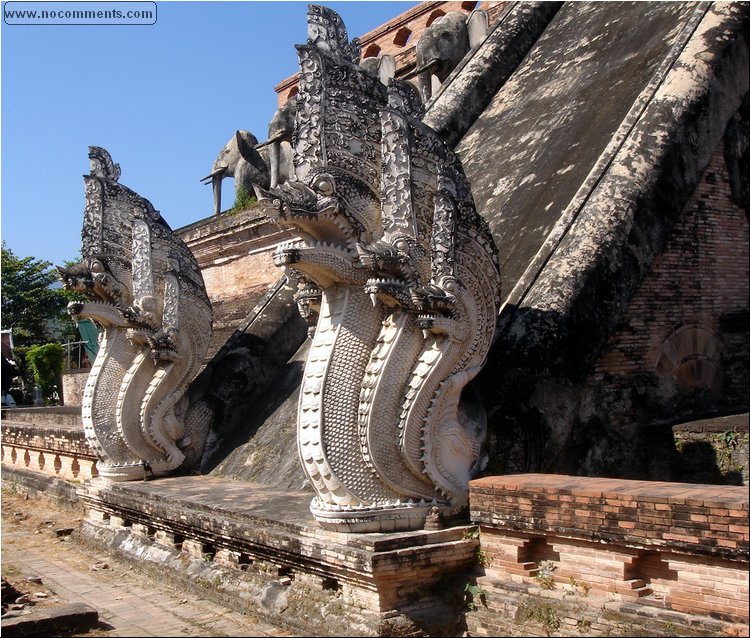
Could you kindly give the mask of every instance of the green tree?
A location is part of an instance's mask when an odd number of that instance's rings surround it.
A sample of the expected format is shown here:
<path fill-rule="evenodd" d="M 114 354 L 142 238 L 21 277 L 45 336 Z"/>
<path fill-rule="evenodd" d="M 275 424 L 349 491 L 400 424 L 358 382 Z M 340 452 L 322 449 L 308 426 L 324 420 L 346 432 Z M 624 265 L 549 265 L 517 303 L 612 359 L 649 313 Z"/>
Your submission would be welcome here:
<path fill-rule="evenodd" d="M 51 340 L 51 323 L 64 318 L 63 310 L 67 303 L 66 292 L 59 288 L 51 288 L 57 281 L 57 275 L 50 262 L 30 257 L 18 258 L 3 242 L 1 268 L 2 293 L 1 297 L 2 329 L 13 328 L 14 343 L 22 346 L 43 343 Z"/>
<path fill-rule="evenodd" d="M 36 383 L 41 389 L 43 397 L 49 401 L 53 394 L 54 386 L 61 387 L 61 376 L 64 366 L 65 358 L 62 346 L 58 343 L 49 343 L 42 345 L 35 345 L 29 348 L 26 354 L 26 362 L 32 373 Z"/>

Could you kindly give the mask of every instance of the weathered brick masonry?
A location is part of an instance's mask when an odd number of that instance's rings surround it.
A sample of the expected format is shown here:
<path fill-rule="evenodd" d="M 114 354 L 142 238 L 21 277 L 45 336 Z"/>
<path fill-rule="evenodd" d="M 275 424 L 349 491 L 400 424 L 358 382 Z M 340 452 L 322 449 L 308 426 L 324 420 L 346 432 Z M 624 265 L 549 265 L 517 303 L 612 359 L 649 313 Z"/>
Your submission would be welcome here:
<path fill-rule="evenodd" d="M 746 404 L 748 345 L 747 330 L 748 272 L 748 214 L 732 201 L 723 145 L 720 144 L 672 232 L 664 251 L 656 259 L 596 364 L 590 385 L 600 384 L 601 395 L 618 401 L 617 409 L 609 410 L 609 422 L 616 427 L 651 419 L 666 418 L 715 406 L 732 406 Z"/>
<path fill-rule="evenodd" d="M 481 478 L 471 482 L 471 519 L 480 525 L 481 547 L 485 557 L 486 575 L 478 579 L 482 586 L 501 587 L 507 582 L 519 608 L 545 589 L 551 597 L 557 587 L 559 605 L 555 611 L 561 618 L 572 612 L 565 598 L 577 594 L 575 612 L 579 621 L 586 615 L 586 605 L 621 611 L 636 602 L 637 608 L 669 610 L 734 623 L 748 623 L 748 493 L 745 487 L 703 485 L 533 474 Z M 494 607 L 489 599 L 475 622 L 509 630 L 515 616 L 505 607 Z"/>
<path fill-rule="evenodd" d="M 90 447 L 80 424 L 80 410 L 65 408 L 55 408 L 57 414 L 48 410 L 46 414 L 32 408 L 24 408 L 15 410 L 4 410 L 2 424 L 2 443 L 1 456 L 3 464 L 15 467 L 29 469 L 67 480 L 83 480 L 97 477 L 97 456 Z"/>
<path fill-rule="evenodd" d="M 619 476 L 660 480 L 716 482 L 705 473 L 701 477 L 689 475 L 679 449 L 675 450 L 672 426 L 708 416 L 747 413 L 748 363 L 750 356 L 748 332 L 749 230 L 748 213 L 732 200 L 723 142 L 719 144 L 660 252 L 651 265 L 586 380 L 575 388 L 571 387 L 556 399 L 549 399 L 563 386 L 553 386 L 537 391 L 531 402 L 556 421 L 556 429 L 574 432 L 566 450 L 544 469 L 561 473 Z M 497 473 L 522 471 L 528 468 L 498 465 Z M 747 474 L 746 463 L 733 474 Z M 723 482 L 737 482 L 725 475 Z M 706 444 L 715 447 L 713 440 L 706 439 Z"/>
<path fill-rule="evenodd" d="M 238 327 L 257 303 L 279 277 L 279 270 L 273 265 L 272 253 L 278 243 L 289 236 L 271 223 L 253 207 L 244 210 L 211 217 L 178 229 L 176 233 L 189 247 L 197 259 L 212 306 L 214 320 L 212 340 L 205 360 L 210 360 Z"/>

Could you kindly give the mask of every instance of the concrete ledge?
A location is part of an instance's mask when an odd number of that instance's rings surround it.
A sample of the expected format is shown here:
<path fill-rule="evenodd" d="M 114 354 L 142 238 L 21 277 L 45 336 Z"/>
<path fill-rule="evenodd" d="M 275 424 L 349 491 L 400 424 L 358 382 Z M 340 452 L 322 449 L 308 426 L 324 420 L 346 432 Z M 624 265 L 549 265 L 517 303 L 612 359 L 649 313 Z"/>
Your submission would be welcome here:
<path fill-rule="evenodd" d="M 34 611 L 30 614 L 15 618 L 3 619 L 0 628 L 3 635 L 8 638 L 35 636 L 54 636 L 73 631 L 86 631 L 96 626 L 98 622 L 98 611 L 92 607 L 83 603 L 74 603 L 60 607 Z"/>

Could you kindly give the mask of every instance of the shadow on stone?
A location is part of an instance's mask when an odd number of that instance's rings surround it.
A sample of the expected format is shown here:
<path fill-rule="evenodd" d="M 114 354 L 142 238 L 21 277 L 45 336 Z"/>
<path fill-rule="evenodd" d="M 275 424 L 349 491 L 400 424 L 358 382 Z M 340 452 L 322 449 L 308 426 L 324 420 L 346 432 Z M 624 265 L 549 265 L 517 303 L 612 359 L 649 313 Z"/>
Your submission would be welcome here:
<path fill-rule="evenodd" d="M 92 607 L 83 603 L 74 603 L 60 607 L 36 611 L 20 617 L 3 619 L 1 624 L 2 634 L 7 637 L 58 636 L 73 632 L 84 631 L 95 628 L 110 628 L 98 620 L 98 611 Z"/>

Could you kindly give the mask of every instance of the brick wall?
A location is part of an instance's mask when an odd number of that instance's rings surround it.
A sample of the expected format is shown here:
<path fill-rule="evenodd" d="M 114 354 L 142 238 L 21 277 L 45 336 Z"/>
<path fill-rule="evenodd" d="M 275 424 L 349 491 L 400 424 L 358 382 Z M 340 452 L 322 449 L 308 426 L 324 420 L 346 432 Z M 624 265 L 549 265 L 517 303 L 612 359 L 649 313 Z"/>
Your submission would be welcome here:
<path fill-rule="evenodd" d="M 3 418 L 2 425 L 2 446 L 0 446 L 0 456 L 3 466 L 26 469 L 63 479 L 79 481 L 98 477 L 97 458 L 91 449 L 80 425 L 80 412 L 78 412 L 77 421 L 74 425 L 60 423 L 58 427 L 46 425 L 36 426 L 32 422 L 20 420 L 16 422 Z M 62 417 L 71 415 L 57 415 L 57 421 L 65 421 Z M 56 420 L 53 414 L 50 420 Z"/>
<path fill-rule="evenodd" d="M 520 436 L 536 427 L 544 430 L 545 449 L 536 446 L 541 434 L 526 441 L 530 457 L 544 455 L 544 471 L 568 474 L 708 482 L 737 482 L 730 474 L 742 474 L 744 466 L 721 477 L 720 462 L 694 476 L 686 475 L 681 450 L 675 448 L 674 438 L 666 430 L 673 424 L 719 415 L 746 413 L 748 402 L 748 324 L 749 236 L 748 213 L 732 201 L 723 143 L 718 145 L 690 198 L 680 214 L 661 251 L 653 261 L 585 381 L 567 384 L 540 379 L 531 397 L 520 407 L 532 406 L 519 423 Z M 525 471 L 528 466 L 516 465 L 500 451 L 495 473 Z M 656 446 L 651 425 L 662 424 L 665 432 Z M 711 473 L 718 479 L 705 479 Z"/>
<path fill-rule="evenodd" d="M 651 391 L 654 404 L 661 404 L 662 415 L 650 410 L 652 417 L 673 415 L 682 408 L 689 409 L 698 404 L 708 407 L 711 402 L 734 405 L 747 403 L 748 225 L 747 213 L 732 201 L 723 148 L 721 144 L 716 150 L 699 184 L 680 217 L 662 254 L 657 257 L 597 363 L 590 384 L 600 384 L 606 393 L 645 384 L 638 380 L 647 374 L 651 377 L 638 393 L 648 400 Z M 630 405 L 621 405 L 608 416 L 613 425 L 642 421 L 637 400 Z"/>
<path fill-rule="evenodd" d="M 34 450 L 42 452 L 48 452 L 52 454 L 61 453 L 71 456 L 78 456 L 92 459 L 96 459 L 96 455 L 91 449 L 80 425 L 76 428 L 62 427 L 58 428 L 43 426 L 37 426 L 27 423 L 14 423 L 3 419 L 2 426 L 2 444 L 25 450 Z"/>
<path fill-rule="evenodd" d="M 177 234 L 188 246 L 196 257 L 212 305 L 213 317 L 212 337 L 206 356 L 206 361 L 210 361 L 227 340 L 244 322 L 248 314 L 283 273 L 273 265 L 272 254 L 279 242 L 292 237 L 288 232 L 281 230 L 252 208 L 208 218 L 177 230 Z"/>
<path fill-rule="evenodd" d="M 247 291 L 259 287 L 264 291 L 280 276 L 281 271 L 273 265 L 272 254 L 278 242 L 292 237 L 289 233 L 282 231 L 254 209 L 250 208 L 242 211 L 213 216 L 177 230 L 176 234 L 186 243 L 196 257 L 205 283 L 208 295 L 212 302 L 232 300 L 246 296 Z M 252 308 L 252 302 L 247 310 Z"/>
<path fill-rule="evenodd" d="M 501 523 L 504 529 L 556 533 L 594 541 L 605 541 L 637 547 L 668 547 L 700 555 L 713 555 L 731 559 L 748 560 L 748 491 L 742 487 L 534 474 L 522 474 L 478 479 L 471 482 L 471 511 L 474 522 L 493 524 Z"/>
<path fill-rule="evenodd" d="M 416 44 L 424 32 L 435 19 L 452 11 L 459 11 L 469 14 L 475 9 L 481 9 L 487 13 L 490 26 L 495 23 L 505 9 L 509 2 L 443 1 L 445 2 L 424 2 L 363 35 L 359 36 L 362 52 L 362 58 L 390 55 L 394 57 L 397 75 L 411 70 L 416 64 Z M 296 94 L 298 81 L 296 74 L 279 83 L 275 88 L 278 96 L 278 106 L 282 106 L 288 99 Z M 357 35 L 349 33 L 350 37 Z"/>
<path fill-rule="evenodd" d="M 639 605 L 646 611 L 653 607 L 735 623 L 748 623 L 748 491 L 742 487 L 671 483 L 532 474 L 481 478 L 470 483 L 470 506 L 472 520 L 480 525 L 480 541 L 486 570 L 481 583 L 508 589 L 510 582 L 535 588 L 525 593 L 557 590 L 560 600 L 567 594 L 590 599 L 590 605 L 601 604 L 601 599 Z"/>

